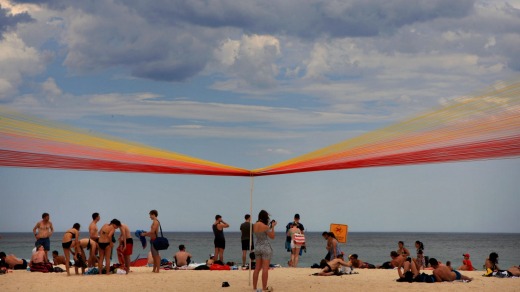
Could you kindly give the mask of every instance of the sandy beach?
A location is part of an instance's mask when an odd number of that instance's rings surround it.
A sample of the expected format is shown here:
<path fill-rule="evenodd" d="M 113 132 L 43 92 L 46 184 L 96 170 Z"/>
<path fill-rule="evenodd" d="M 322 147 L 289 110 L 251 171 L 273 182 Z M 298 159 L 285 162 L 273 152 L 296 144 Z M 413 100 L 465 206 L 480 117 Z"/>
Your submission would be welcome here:
<path fill-rule="evenodd" d="M 249 286 L 249 272 L 244 270 L 232 271 L 203 271 L 165 270 L 158 274 L 153 274 L 150 267 L 134 268 L 130 275 L 72 275 L 68 278 L 65 273 L 33 273 L 25 271 L 14 271 L 4 275 L 0 275 L 0 286 L 2 291 L 62 291 L 66 290 L 83 291 L 217 291 L 252 291 L 252 286 Z M 326 277 L 310 276 L 318 269 L 304 268 L 277 268 L 269 271 L 269 285 L 273 287 L 275 291 L 345 291 L 346 289 L 360 291 L 428 291 L 520 291 L 520 278 L 493 278 L 482 277 L 482 271 L 468 272 L 462 273 L 475 279 L 469 283 L 457 282 L 446 282 L 433 284 L 419 283 L 403 283 L 395 282 L 398 273 L 393 270 L 356 270 L 359 274 Z M 230 287 L 222 288 L 223 281 L 229 282 Z"/>

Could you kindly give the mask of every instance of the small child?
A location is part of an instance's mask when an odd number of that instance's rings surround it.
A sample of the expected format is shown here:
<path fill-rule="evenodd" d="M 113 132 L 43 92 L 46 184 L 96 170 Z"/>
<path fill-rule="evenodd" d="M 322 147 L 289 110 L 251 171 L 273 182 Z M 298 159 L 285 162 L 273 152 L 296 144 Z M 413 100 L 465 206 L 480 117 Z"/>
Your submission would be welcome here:
<path fill-rule="evenodd" d="M 470 259 L 469 260 L 470 256 L 467 252 L 466 254 L 463 254 L 464 260 L 461 262 L 463 263 L 462 266 L 459 267 L 458 270 L 467 271 L 474 271 L 475 269 L 472 264 L 471 260 Z"/>

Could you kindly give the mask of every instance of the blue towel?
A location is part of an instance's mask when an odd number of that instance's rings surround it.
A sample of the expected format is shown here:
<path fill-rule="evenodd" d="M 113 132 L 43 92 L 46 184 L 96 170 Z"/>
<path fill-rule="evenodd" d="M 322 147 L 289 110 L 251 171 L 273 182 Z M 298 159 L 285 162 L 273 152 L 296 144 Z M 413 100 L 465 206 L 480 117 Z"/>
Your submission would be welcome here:
<path fill-rule="evenodd" d="M 147 245 L 147 241 L 145 236 L 141 236 L 140 234 L 147 231 L 143 230 L 136 230 L 135 232 L 135 236 L 140 239 L 143 249 L 145 249 Z"/>

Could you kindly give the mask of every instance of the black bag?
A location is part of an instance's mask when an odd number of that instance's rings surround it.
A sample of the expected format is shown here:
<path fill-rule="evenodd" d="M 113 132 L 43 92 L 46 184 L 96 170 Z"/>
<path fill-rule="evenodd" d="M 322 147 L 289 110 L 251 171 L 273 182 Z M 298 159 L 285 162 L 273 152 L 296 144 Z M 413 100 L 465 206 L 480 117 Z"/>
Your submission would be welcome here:
<path fill-rule="evenodd" d="M 157 250 L 164 250 L 168 249 L 169 245 L 168 239 L 163 236 L 162 228 L 160 222 L 158 221 L 159 223 L 161 235 L 160 237 L 156 237 L 156 238 L 153 242 L 153 247 Z"/>

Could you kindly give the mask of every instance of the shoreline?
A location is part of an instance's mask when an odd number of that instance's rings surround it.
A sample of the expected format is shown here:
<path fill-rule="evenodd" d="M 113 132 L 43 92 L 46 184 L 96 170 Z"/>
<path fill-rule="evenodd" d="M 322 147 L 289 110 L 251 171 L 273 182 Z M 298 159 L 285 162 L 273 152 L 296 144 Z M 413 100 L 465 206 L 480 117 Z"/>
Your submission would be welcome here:
<path fill-rule="evenodd" d="M 112 274 L 108 275 L 75 275 L 72 268 L 70 278 L 64 273 L 42 273 L 19 270 L 0 275 L 0 281 L 3 291 L 53 291 L 71 289 L 78 291 L 90 291 L 94 290 L 109 291 L 128 291 L 164 289 L 194 291 L 214 291 L 220 289 L 227 291 L 253 291 L 252 286 L 249 286 L 249 270 L 215 271 L 172 270 L 162 270 L 158 273 L 151 273 L 151 267 L 134 267 L 129 275 Z M 323 277 L 310 275 L 320 270 L 308 268 L 277 268 L 269 270 L 269 280 L 268 285 L 273 287 L 275 291 L 314 291 L 321 290 L 326 291 L 351 289 L 397 291 L 415 291 L 419 289 L 429 291 L 457 291 L 466 290 L 489 291 L 493 289 L 497 291 L 520 291 L 520 278 L 508 278 L 482 277 L 483 271 L 461 272 L 463 274 L 473 278 L 473 282 L 465 283 L 460 281 L 436 283 L 432 284 L 424 283 L 401 283 L 394 281 L 398 278 L 396 270 L 379 270 L 355 269 L 358 274 Z M 222 282 L 228 282 L 230 286 L 222 289 Z"/>

